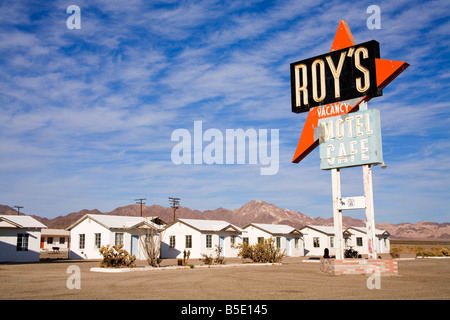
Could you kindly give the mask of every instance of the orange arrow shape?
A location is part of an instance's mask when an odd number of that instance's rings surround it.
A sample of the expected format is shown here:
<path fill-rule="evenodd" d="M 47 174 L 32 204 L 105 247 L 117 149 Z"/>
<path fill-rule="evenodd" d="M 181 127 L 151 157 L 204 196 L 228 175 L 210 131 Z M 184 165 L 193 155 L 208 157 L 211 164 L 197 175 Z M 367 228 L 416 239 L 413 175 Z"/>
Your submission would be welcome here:
<path fill-rule="evenodd" d="M 328 116 L 317 111 L 324 106 L 311 108 L 308 113 L 292 162 L 297 164 L 319 145 L 319 140 L 314 138 L 314 128 L 317 127 L 319 119 L 327 117 Z M 377 84 L 377 87 L 381 89 L 385 87 L 410 65 L 405 62 L 380 59 L 375 59 Z M 356 45 L 356 43 L 345 20 L 341 20 L 340 22 L 330 51 L 340 50 L 351 46 Z M 357 102 L 346 109 L 345 113 L 354 112 L 359 110 L 359 104 L 363 101 L 367 101 L 371 100 L 371 97 L 364 96 Z M 333 113 L 333 117 L 344 113 L 343 111 Z"/>

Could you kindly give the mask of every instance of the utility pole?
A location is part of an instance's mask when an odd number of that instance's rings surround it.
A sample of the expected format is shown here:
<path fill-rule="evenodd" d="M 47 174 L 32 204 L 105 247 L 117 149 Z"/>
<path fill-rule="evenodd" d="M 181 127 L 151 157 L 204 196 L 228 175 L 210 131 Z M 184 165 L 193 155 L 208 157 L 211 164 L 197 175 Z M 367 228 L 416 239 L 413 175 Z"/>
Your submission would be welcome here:
<path fill-rule="evenodd" d="M 13 207 L 17 208 L 18 215 L 20 215 L 20 209 L 24 207 L 22 206 L 15 206 Z"/>
<path fill-rule="evenodd" d="M 180 202 L 180 198 L 169 197 L 169 201 L 171 204 L 172 209 L 173 207 L 173 219 L 174 221 L 176 217 L 175 213 L 176 211 L 179 207 Z"/>
<path fill-rule="evenodd" d="M 142 198 L 138 199 L 135 199 L 135 201 L 140 201 L 135 203 L 140 203 L 140 215 L 141 217 L 143 216 L 142 212 L 143 213 L 142 205 L 146 203 L 143 202 L 143 200 L 146 200 L 146 198 Z"/>

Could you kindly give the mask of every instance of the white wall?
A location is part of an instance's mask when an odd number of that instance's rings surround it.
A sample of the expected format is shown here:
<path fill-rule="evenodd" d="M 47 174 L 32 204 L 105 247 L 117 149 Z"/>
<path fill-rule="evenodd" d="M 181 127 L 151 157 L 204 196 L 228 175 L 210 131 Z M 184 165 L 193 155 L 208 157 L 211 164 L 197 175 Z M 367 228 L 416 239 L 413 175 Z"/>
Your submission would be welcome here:
<path fill-rule="evenodd" d="M 296 257 L 300 256 L 304 256 L 303 240 L 301 236 L 289 235 L 277 235 L 273 236 L 269 233 L 262 230 L 251 225 L 244 229 L 244 231 L 241 238 L 248 238 L 249 242 L 249 245 L 253 245 L 257 243 L 259 238 L 261 237 L 265 239 L 274 238 L 275 242 L 274 244 L 276 245 L 276 238 L 280 236 L 280 245 L 281 251 L 286 250 L 287 256 Z M 298 238 L 298 247 L 295 246 L 295 238 Z M 289 248 L 286 247 L 289 242 Z"/>
<path fill-rule="evenodd" d="M 330 256 L 336 254 L 336 249 L 331 246 L 332 237 L 325 234 L 309 228 L 302 228 L 302 232 L 304 233 L 304 237 L 305 255 L 310 256 L 324 256 L 324 248 L 328 248 Z M 318 238 L 319 242 L 319 247 L 314 247 L 314 238 Z"/>
<path fill-rule="evenodd" d="M 350 241 L 348 241 L 348 246 L 352 246 L 359 254 L 368 254 L 368 242 L 366 233 L 353 229 L 349 229 L 349 230 L 352 234 L 350 238 Z M 390 251 L 390 243 L 389 239 L 386 239 L 386 242 L 384 237 L 377 236 L 375 237 L 375 241 L 376 249 L 377 253 L 389 253 Z M 358 237 L 362 238 L 362 246 L 358 246 L 357 239 Z"/>
<path fill-rule="evenodd" d="M 70 244 L 70 259 L 100 259 L 101 257 L 99 252 L 99 248 L 95 247 L 95 233 L 101 233 L 101 243 L 100 247 L 107 244 L 111 244 L 110 239 L 110 231 L 106 228 L 100 225 L 88 217 L 70 230 L 71 235 L 70 238 L 71 243 Z M 80 234 L 84 234 L 85 236 L 84 248 L 80 248 Z"/>
<path fill-rule="evenodd" d="M 141 236 L 137 230 L 121 229 L 109 229 L 104 227 L 88 217 L 73 228 L 70 232 L 70 252 L 71 250 L 70 259 L 101 259 L 103 258 L 99 251 L 100 248 L 109 244 L 111 246 L 115 245 L 115 241 L 116 233 L 123 233 L 123 248 L 130 254 L 135 254 L 137 260 L 145 260 L 146 258 L 143 249 L 139 240 L 137 242 L 137 249 L 132 253 L 132 235 Z M 80 249 L 79 242 L 80 234 L 85 234 L 85 245 L 84 249 Z M 101 233 L 101 240 L 99 248 L 95 247 L 95 233 Z M 145 236 L 145 231 L 143 233 Z"/>
<path fill-rule="evenodd" d="M 40 253 L 40 245 L 41 229 L 28 229 L 6 228 L 0 228 L 0 262 L 38 262 Z M 28 234 L 28 251 L 17 251 L 17 234 Z"/>
<path fill-rule="evenodd" d="M 239 233 L 221 232 L 201 232 L 183 223 L 178 221 L 164 231 L 162 243 L 161 254 L 161 258 L 183 258 L 183 250 L 190 251 L 190 258 L 195 259 L 199 259 L 203 258 L 202 253 L 208 255 L 216 256 L 215 250 L 219 243 L 219 238 L 222 236 L 224 240 L 222 255 L 226 258 L 237 257 L 238 250 L 236 247 L 232 248 L 231 245 L 231 236 L 236 235 L 235 246 L 243 242 Z M 186 248 L 186 235 L 192 235 L 192 248 Z M 211 248 L 206 248 L 206 239 L 208 234 L 212 235 L 212 243 Z M 175 235 L 175 247 L 170 249 L 170 237 Z"/>
<path fill-rule="evenodd" d="M 323 256 L 325 248 L 328 248 L 330 256 L 336 254 L 336 248 L 331 246 L 331 238 L 335 238 L 307 227 L 300 230 L 304 233 L 305 247 L 305 255 L 312 256 Z M 351 246 L 354 250 L 358 251 L 358 254 L 364 255 L 368 255 L 367 238 L 365 233 L 358 230 L 352 229 L 348 229 L 352 234 L 350 237 L 344 236 L 343 242 L 344 244 L 344 250 Z M 377 253 L 389 253 L 390 249 L 390 242 L 388 238 L 385 242 L 383 237 L 376 236 Z M 314 247 L 313 242 L 313 238 L 319 237 L 320 247 Z M 358 237 L 362 238 L 362 246 L 358 246 L 357 239 Z"/>
<path fill-rule="evenodd" d="M 368 254 L 367 237 L 368 236 L 364 233 L 354 229 L 349 230 L 352 234 L 344 243 L 344 250 L 350 247 L 358 252 L 358 254 L 365 255 L 363 254 Z M 362 246 L 358 245 L 358 243 L 357 238 L 361 238 L 362 242 Z"/>

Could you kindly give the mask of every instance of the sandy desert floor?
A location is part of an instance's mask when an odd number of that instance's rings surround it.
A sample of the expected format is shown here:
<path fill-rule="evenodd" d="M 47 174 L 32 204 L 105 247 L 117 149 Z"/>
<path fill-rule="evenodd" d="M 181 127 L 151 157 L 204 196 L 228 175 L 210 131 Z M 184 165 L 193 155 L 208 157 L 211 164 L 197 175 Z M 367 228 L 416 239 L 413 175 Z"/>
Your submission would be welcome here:
<path fill-rule="evenodd" d="M 396 300 L 400 299 L 443 300 L 450 300 L 450 259 L 435 259 L 431 258 L 408 260 L 399 260 L 399 276 L 381 276 L 379 289 L 367 289 L 368 275 L 347 275 L 335 276 L 319 272 L 320 263 L 304 262 L 299 258 L 283 258 L 283 265 L 255 266 L 246 264 L 239 266 L 231 266 L 241 260 L 227 261 L 230 266 L 220 268 L 192 268 L 186 269 L 112 273 L 94 272 L 89 269 L 98 265 L 98 261 L 45 260 L 38 263 L 18 264 L 0 264 L 0 299 L 5 300 L 33 299 L 56 300 L 90 300 L 94 299 L 109 300 L 116 299 L 175 300 L 286 300 L 309 299 L 339 299 Z M 74 279 L 75 274 L 70 271 L 70 266 L 77 266 L 80 272 L 77 280 L 81 289 L 69 289 L 67 284 Z M 139 261 L 138 266 L 146 266 L 146 261 Z M 176 264 L 172 261 L 164 261 L 163 265 Z M 198 261 L 190 261 L 195 265 Z"/>

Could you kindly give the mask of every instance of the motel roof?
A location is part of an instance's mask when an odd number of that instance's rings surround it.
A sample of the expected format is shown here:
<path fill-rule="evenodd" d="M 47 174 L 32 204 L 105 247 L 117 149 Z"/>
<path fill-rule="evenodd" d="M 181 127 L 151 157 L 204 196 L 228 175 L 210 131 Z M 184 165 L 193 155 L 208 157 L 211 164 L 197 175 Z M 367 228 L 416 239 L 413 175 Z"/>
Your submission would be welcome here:
<path fill-rule="evenodd" d="M 306 228 L 309 228 L 328 235 L 334 235 L 334 226 L 322 226 L 312 225 L 308 225 L 303 227 L 299 230 L 302 230 Z M 367 233 L 367 231 L 366 227 L 360 227 L 350 226 L 350 227 L 343 229 L 343 233 L 351 234 L 350 228 L 351 229 L 358 231 L 362 233 Z M 378 235 L 390 236 L 389 232 L 385 230 L 375 229 L 375 234 Z"/>
<path fill-rule="evenodd" d="M 70 230 L 69 231 L 86 219 L 89 218 L 99 224 L 108 229 L 125 229 L 138 228 L 143 226 L 152 227 L 156 229 L 161 229 L 161 226 L 153 222 L 159 217 L 146 217 L 128 216 L 106 215 L 91 214 L 87 214 L 68 227 L 66 230 Z"/>
<path fill-rule="evenodd" d="M 180 222 L 202 232 L 206 232 L 208 231 L 213 232 L 228 231 L 241 233 L 242 229 L 228 222 L 220 220 L 214 220 L 192 219 L 176 219 L 166 227 L 169 227 L 177 222 Z"/>
<path fill-rule="evenodd" d="M 365 227 L 352 227 L 354 226 L 347 228 L 347 230 L 352 229 L 363 233 L 367 233 L 367 228 Z M 375 234 L 377 235 L 381 235 L 390 236 L 390 233 L 386 230 L 375 229 Z"/>
<path fill-rule="evenodd" d="M 334 227 L 332 226 L 323 226 L 311 225 L 307 225 L 303 227 L 299 230 L 305 230 L 303 229 L 309 228 L 322 233 L 329 235 L 334 235 Z"/>
<path fill-rule="evenodd" d="M 0 215 L 0 227 L 11 228 L 33 228 L 38 229 L 47 228 L 47 226 L 43 224 L 36 219 L 30 216 L 22 215 Z"/>
<path fill-rule="evenodd" d="M 252 226 L 273 235 L 277 235 L 296 234 L 302 234 L 300 230 L 296 228 L 287 225 L 271 224 L 251 223 L 244 227 L 245 230 L 248 226 Z"/>

